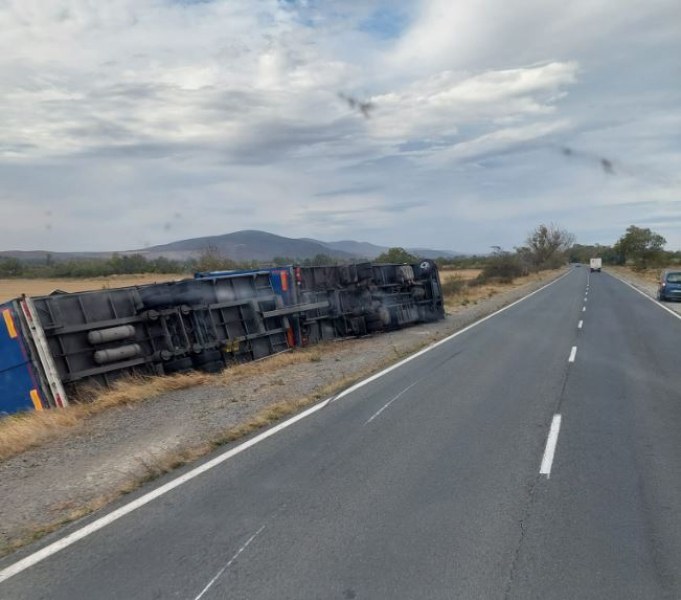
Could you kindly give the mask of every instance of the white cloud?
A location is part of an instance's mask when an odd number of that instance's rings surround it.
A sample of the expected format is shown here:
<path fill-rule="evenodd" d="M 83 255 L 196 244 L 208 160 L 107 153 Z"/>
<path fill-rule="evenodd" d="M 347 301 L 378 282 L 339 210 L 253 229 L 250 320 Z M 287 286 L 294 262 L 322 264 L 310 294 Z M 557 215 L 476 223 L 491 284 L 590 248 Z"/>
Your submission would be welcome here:
<path fill-rule="evenodd" d="M 381 35 L 381 21 L 365 26 L 376 10 L 392 4 L 358 1 L 309 3 L 260 0 L 189 3 L 178 0 L 4 0 L 0 7 L 0 203 L 15 215 L 13 224 L 0 219 L 0 237 L 5 247 L 33 248 L 49 242 L 53 249 L 108 249 L 247 228 L 263 228 L 287 235 L 350 238 L 362 235 L 377 243 L 483 249 L 491 243 L 515 244 L 536 221 L 561 219 L 589 235 L 596 214 L 602 235 L 614 235 L 621 222 L 653 217 L 675 223 L 679 219 L 678 138 L 681 96 L 673 75 L 681 44 L 675 32 L 680 10 L 673 0 L 638 1 L 584 0 L 558 5 L 532 0 L 517 2 L 424 0 L 392 20 L 390 35 Z M 340 91 L 377 105 L 368 120 L 337 97 Z M 31 216 L 52 210 L 52 229 L 32 222 Z M 616 173 L 604 173 L 599 157 L 608 157 Z M 562 146 L 576 149 L 570 156 L 559 152 Z M 184 218 L 167 218 L 169 207 Z M 673 232 L 669 242 L 681 244 Z"/>
<path fill-rule="evenodd" d="M 495 124 L 520 120 L 525 117 L 542 117 L 555 112 L 555 103 L 564 93 L 562 89 L 576 81 L 577 65 L 569 62 L 551 64 L 520 69 L 489 71 L 474 75 L 444 71 L 426 79 L 410 83 L 405 89 L 376 96 L 372 98 L 377 106 L 376 116 L 370 123 L 371 132 L 377 136 L 402 141 L 412 138 L 439 138 L 456 135 L 462 126 L 479 126 L 488 130 L 494 128 Z"/>

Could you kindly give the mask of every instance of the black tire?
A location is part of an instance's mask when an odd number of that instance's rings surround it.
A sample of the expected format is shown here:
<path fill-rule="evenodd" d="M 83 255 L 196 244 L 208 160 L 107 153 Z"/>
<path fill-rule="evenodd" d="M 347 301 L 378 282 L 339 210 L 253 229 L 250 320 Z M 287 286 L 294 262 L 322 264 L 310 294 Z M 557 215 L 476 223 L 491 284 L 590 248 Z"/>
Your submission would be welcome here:
<path fill-rule="evenodd" d="M 164 372 L 167 374 L 177 373 L 181 372 L 185 372 L 193 369 L 194 365 L 192 359 L 189 357 L 186 357 L 174 360 L 173 360 L 163 364 Z"/>

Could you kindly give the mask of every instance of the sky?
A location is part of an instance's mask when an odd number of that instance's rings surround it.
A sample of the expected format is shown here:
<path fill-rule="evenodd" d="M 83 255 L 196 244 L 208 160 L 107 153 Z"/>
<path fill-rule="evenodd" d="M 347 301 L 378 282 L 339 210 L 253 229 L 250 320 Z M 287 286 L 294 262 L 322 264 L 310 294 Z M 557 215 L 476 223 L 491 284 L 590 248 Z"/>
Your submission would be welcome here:
<path fill-rule="evenodd" d="M 327 0 L 0 0 L 0 249 L 71 251 L 129 250 L 176 240 L 248 229 L 328 241 L 351 239 L 390 246 L 425 247 L 464 252 L 489 252 L 492 245 L 512 250 L 540 223 L 554 223 L 574 233 L 579 243 L 614 243 L 630 224 L 650 228 L 666 237 L 669 249 L 681 249 L 681 4 L 676 0 L 425 0 L 419 1 Z"/>

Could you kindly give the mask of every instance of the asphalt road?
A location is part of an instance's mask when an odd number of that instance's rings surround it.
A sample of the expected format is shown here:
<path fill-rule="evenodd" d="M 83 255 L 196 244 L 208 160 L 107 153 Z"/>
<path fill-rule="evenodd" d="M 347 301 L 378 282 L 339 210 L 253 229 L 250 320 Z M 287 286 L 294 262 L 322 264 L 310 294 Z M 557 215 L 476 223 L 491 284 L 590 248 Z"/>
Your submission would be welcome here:
<path fill-rule="evenodd" d="M 629 599 L 681 598 L 681 321 L 606 273 L 591 275 L 581 267 L 534 295 L 319 410 L 78 541 L 0 582 L 0 599 L 18 599 L 306 599 Z M 63 532 L 0 562 L 0 581 L 14 563 L 65 537 Z M 93 518 L 66 529 L 66 533 L 78 531 Z"/>

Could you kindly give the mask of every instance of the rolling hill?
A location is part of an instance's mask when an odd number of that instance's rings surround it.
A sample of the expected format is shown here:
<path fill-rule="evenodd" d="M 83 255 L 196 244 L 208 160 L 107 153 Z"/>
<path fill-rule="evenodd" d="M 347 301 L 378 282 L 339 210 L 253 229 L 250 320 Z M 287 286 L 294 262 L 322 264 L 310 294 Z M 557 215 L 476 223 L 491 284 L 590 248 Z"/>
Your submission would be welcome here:
<path fill-rule="evenodd" d="M 309 238 L 289 238 L 258 230 L 244 230 L 226 234 L 187 239 L 141 249 L 118 251 L 118 254 L 140 254 L 149 259 L 164 257 L 168 259 L 181 261 L 196 258 L 208 250 L 236 261 L 270 261 L 275 257 L 285 257 L 301 260 L 323 254 L 333 258 L 345 260 L 374 259 L 389 248 L 365 242 L 347 240 L 332 242 L 326 242 Z M 0 251 L 0 257 L 5 256 L 27 261 L 45 261 L 49 255 L 55 261 L 77 259 L 109 259 L 114 252 L 60 252 L 38 251 Z M 410 253 L 425 258 L 435 258 L 441 256 L 456 256 L 462 254 L 449 251 L 441 251 L 421 248 L 417 249 L 406 248 Z"/>

